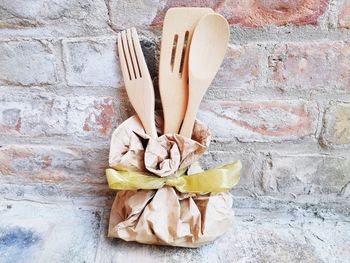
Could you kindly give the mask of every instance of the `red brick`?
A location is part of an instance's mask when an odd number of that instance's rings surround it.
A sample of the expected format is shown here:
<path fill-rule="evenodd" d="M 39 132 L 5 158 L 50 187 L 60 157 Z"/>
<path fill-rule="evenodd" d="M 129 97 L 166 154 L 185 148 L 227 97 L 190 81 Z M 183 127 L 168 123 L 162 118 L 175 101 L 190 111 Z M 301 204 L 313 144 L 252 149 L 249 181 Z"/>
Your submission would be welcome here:
<path fill-rule="evenodd" d="M 215 137 L 232 140 L 234 138 L 246 142 L 261 142 L 294 140 L 298 140 L 307 137 L 312 137 L 316 132 L 318 112 L 317 107 L 315 103 L 307 102 L 301 101 L 249 101 L 245 102 L 225 101 L 206 101 L 202 103 L 198 117 L 206 123 L 212 131 Z"/>
<path fill-rule="evenodd" d="M 350 28 L 350 1 L 346 0 L 345 0 L 341 2 L 340 13 L 338 17 L 338 26 L 342 28 Z"/>
<path fill-rule="evenodd" d="M 241 46 L 237 45 L 231 45 L 228 49 L 226 53 L 225 58 L 222 65 L 213 82 L 212 86 L 221 88 L 230 88 L 241 87 L 248 88 L 254 86 L 258 79 L 259 74 L 262 70 L 261 68 L 263 56 L 263 51 L 255 44 L 250 44 Z"/>
<path fill-rule="evenodd" d="M 0 98 L 0 134 L 25 137 L 36 137 L 45 136 L 43 137 L 58 136 L 79 137 L 88 139 L 93 138 L 108 138 L 116 124 L 120 119 L 115 110 L 115 97 L 98 97 L 100 98 L 86 96 L 76 97 L 67 97 L 51 95 L 27 95 L 18 94 L 16 95 L 5 95 Z"/>
<path fill-rule="evenodd" d="M 174 0 L 167 0 L 165 4 L 161 5 L 158 6 L 158 9 L 156 15 L 152 21 L 152 25 L 155 26 L 162 25 L 166 11 L 170 8 L 175 7 L 209 7 L 215 10 L 216 9 L 225 1 L 215 0 L 214 1 L 208 0 L 198 0 L 192 1 L 178 0 L 172 1 Z"/>
<path fill-rule="evenodd" d="M 75 129 L 79 133 L 88 135 L 90 134 L 95 135 L 98 137 L 108 137 L 116 123 L 116 116 L 115 112 L 112 98 L 105 98 L 102 100 L 96 100 L 91 104 L 87 105 L 86 111 L 82 111 L 78 108 L 80 107 L 79 102 L 77 103 L 78 107 L 73 106 L 78 112 L 72 111 L 70 114 L 76 116 L 77 112 L 81 113 L 81 117 L 85 119 L 83 125 L 80 123 L 71 122 L 73 130 Z M 79 122 L 83 119 L 79 118 Z M 68 128 L 70 127 L 68 124 Z"/>
<path fill-rule="evenodd" d="M 323 42 L 319 43 L 304 43 L 300 44 L 290 43 L 276 47 L 269 59 L 269 64 L 270 78 L 276 85 L 294 87 L 301 89 L 314 89 L 331 90 L 333 93 L 335 89 L 340 91 L 347 92 L 350 86 L 350 46 L 341 42 Z"/>
<path fill-rule="evenodd" d="M 278 25 L 285 25 L 290 23 L 297 25 L 317 24 L 317 20 L 325 11 L 328 4 L 328 0 L 309 0 L 287 1 L 282 0 L 272 1 L 250 0 L 223 0 L 209 1 L 203 0 L 191 1 L 177 0 L 179 1 L 168 0 L 165 5 L 159 6 L 157 13 L 152 23 L 153 26 L 161 25 L 167 10 L 172 7 L 180 6 L 209 7 L 222 14 L 227 18 L 230 24 L 239 24 L 248 27 L 260 27 L 271 24 Z"/>
<path fill-rule="evenodd" d="M 104 169 L 108 166 L 108 150 L 99 149 L 63 147 L 59 146 L 31 145 L 12 145 L 0 148 L 0 175 L 7 176 L 13 176 L 16 178 L 22 177 L 28 180 L 43 182 L 53 182 L 79 184 L 80 183 L 87 184 L 105 183 Z"/>

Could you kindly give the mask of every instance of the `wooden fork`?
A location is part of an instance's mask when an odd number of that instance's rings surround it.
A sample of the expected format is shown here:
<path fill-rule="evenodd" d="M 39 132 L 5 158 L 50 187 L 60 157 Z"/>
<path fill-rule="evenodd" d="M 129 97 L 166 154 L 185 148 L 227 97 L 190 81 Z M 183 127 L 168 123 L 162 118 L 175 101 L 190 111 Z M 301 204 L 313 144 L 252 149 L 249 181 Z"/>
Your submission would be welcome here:
<path fill-rule="evenodd" d="M 118 50 L 122 72 L 128 97 L 138 116 L 146 132 L 151 138 L 158 138 L 156 130 L 154 112 L 155 104 L 155 98 L 153 85 L 139 41 L 138 35 L 135 28 L 131 28 L 118 33 Z"/>

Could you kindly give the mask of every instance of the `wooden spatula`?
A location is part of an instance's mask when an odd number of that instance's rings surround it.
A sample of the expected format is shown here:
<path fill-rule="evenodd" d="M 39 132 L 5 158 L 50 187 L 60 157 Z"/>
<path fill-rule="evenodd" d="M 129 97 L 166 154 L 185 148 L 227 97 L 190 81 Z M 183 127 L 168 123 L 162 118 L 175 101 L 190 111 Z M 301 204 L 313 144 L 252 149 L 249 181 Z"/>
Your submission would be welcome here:
<path fill-rule="evenodd" d="M 208 14 L 199 21 L 193 35 L 189 55 L 189 98 L 185 117 L 181 129 L 180 134 L 185 136 L 191 138 L 194 123 L 200 103 L 204 95 L 219 69 L 227 49 L 229 37 L 229 28 L 227 20 L 222 16 L 218 14 Z"/>
<path fill-rule="evenodd" d="M 185 114 L 188 100 L 188 53 L 193 32 L 199 20 L 205 15 L 214 12 L 209 8 L 192 8 L 180 7 L 178 8 L 172 8 L 167 11 L 164 21 L 161 44 L 159 71 L 159 89 L 163 108 L 164 120 L 164 134 L 171 133 L 178 133 Z"/>
<path fill-rule="evenodd" d="M 118 51 L 121 67 L 126 89 L 129 99 L 142 123 L 143 126 L 147 134 L 153 138 L 157 138 L 154 113 L 155 103 L 154 90 L 152 81 L 144 57 L 139 41 L 139 40 L 135 27 L 118 33 Z"/>

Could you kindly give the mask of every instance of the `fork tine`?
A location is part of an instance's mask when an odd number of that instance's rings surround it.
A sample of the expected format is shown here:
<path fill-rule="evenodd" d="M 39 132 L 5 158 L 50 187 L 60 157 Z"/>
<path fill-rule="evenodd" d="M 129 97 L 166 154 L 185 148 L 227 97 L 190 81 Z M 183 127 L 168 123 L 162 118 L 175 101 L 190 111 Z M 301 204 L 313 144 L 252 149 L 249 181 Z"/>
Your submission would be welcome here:
<path fill-rule="evenodd" d="M 136 78 L 135 72 L 134 69 L 133 62 L 131 57 L 131 53 L 129 47 L 129 45 L 127 39 L 126 32 L 125 30 L 121 32 L 122 42 L 124 50 L 125 51 L 124 54 L 125 55 L 130 74 L 131 80 Z"/>
<path fill-rule="evenodd" d="M 141 74 L 139 68 L 138 58 L 135 52 L 134 43 L 133 39 L 132 38 L 132 34 L 131 29 L 127 29 L 126 32 L 127 39 L 128 41 L 128 45 L 131 55 L 132 60 L 132 64 L 135 74 L 135 78 L 137 78 L 141 77 Z"/>
<path fill-rule="evenodd" d="M 123 76 L 125 82 L 132 79 L 131 78 L 130 71 L 126 59 L 123 46 L 121 35 L 121 33 L 118 33 L 117 37 L 118 43 L 118 53 L 120 61 L 121 68 Z"/>
<path fill-rule="evenodd" d="M 146 76 L 146 74 L 149 75 L 149 73 L 145 60 L 141 47 L 137 32 L 135 28 L 133 28 L 135 27 L 131 28 L 132 37 L 135 50 L 135 53 L 138 60 L 138 65 L 140 72 L 141 76 Z"/>

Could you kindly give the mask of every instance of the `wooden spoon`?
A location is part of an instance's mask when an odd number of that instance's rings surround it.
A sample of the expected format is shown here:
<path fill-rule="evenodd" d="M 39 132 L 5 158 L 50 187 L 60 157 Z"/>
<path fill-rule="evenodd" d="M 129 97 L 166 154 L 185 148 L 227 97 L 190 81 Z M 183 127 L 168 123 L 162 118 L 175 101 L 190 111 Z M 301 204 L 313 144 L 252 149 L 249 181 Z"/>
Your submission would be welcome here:
<path fill-rule="evenodd" d="M 178 133 L 185 115 L 188 99 L 188 53 L 193 32 L 199 20 L 206 14 L 213 13 L 213 9 L 206 8 L 176 7 L 168 10 L 164 19 L 161 45 L 159 69 L 159 89 L 163 108 L 164 120 L 164 134 L 171 133 Z"/>
<path fill-rule="evenodd" d="M 193 34 L 189 54 L 189 96 L 187 108 L 184 120 L 181 129 L 180 134 L 187 137 L 191 138 L 193 128 L 197 112 L 201 101 L 204 95 L 219 69 L 227 49 L 229 37 L 229 26 L 227 20 L 222 16 L 218 14 L 208 14 L 201 19 L 198 23 Z"/>

